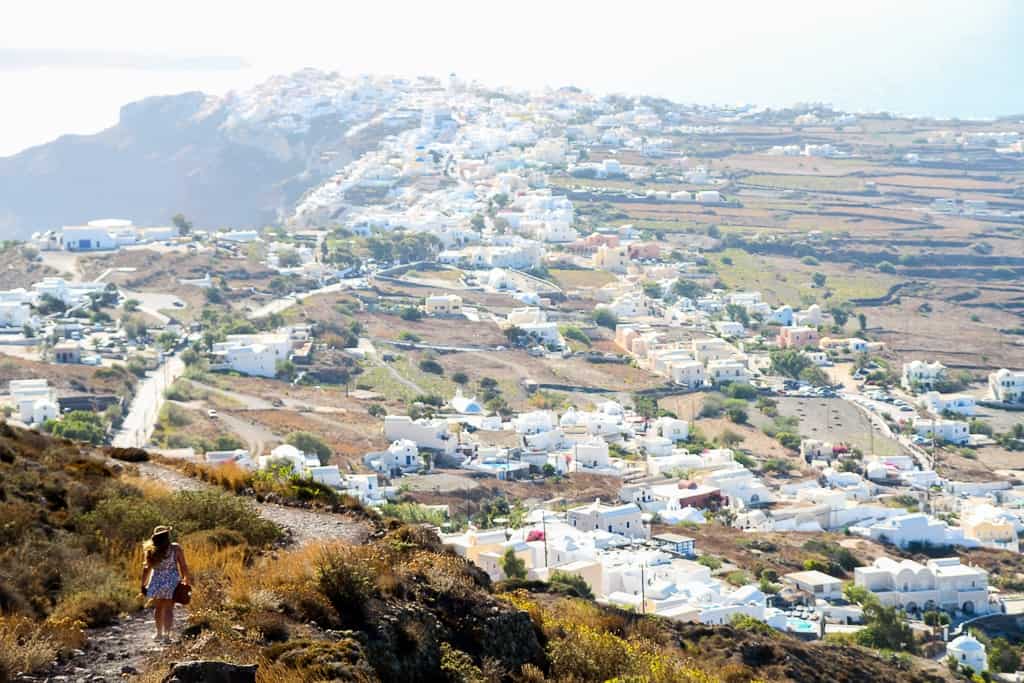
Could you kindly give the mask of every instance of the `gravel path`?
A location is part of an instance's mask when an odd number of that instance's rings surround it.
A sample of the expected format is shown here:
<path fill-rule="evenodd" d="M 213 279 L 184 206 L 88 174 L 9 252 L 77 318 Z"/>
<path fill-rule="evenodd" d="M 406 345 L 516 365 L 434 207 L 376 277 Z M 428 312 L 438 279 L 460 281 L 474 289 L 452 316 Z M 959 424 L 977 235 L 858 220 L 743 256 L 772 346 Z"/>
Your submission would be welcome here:
<path fill-rule="evenodd" d="M 295 543 L 301 545 L 310 541 L 325 540 L 340 540 L 352 543 L 361 543 L 374 531 L 366 521 L 353 515 L 339 514 L 262 502 L 252 499 L 252 503 L 262 516 L 287 530 Z M 207 490 L 215 487 L 212 485 L 167 467 L 151 462 L 139 463 L 138 468 L 141 475 L 161 482 L 176 490 Z"/>
<path fill-rule="evenodd" d="M 99 683 L 129 680 L 146 669 L 151 658 L 161 652 L 165 646 L 151 641 L 154 630 L 153 614 L 150 609 L 122 616 L 116 624 L 87 631 L 87 642 L 83 649 L 75 651 L 67 662 L 56 664 L 45 674 L 32 676 L 26 675 L 15 678 L 19 682 L 50 682 Z M 251 501 L 262 516 L 288 531 L 292 542 L 299 545 L 316 540 L 340 540 L 352 543 L 361 543 L 374 531 L 368 522 L 353 515 L 338 514 Z M 140 476 L 159 481 L 176 490 L 210 490 L 215 486 L 156 463 L 138 463 Z M 187 617 L 187 609 L 176 605 L 176 624 L 179 629 Z"/>

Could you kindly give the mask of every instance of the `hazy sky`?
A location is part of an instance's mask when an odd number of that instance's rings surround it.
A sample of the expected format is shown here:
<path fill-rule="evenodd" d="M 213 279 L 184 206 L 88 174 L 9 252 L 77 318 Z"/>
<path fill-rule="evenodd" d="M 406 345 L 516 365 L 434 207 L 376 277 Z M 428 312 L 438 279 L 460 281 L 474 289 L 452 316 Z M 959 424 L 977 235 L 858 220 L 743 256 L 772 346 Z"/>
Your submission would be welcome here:
<path fill-rule="evenodd" d="M 70 132 L 94 132 L 115 123 L 119 106 L 144 96 L 194 90 L 218 93 L 251 85 L 271 74 L 312 66 L 348 73 L 448 74 L 523 88 L 572 84 L 599 92 L 645 93 L 696 102 L 786 104 L 798 100 L 824 100 L 849 109 L 885 109 L 907 113 L 986 117 L 1024 112 L 1024 3 L 1011 0 L 859 0 L 855 2 L 732 2 L 521 0 L 510 4 L 475 1 L 353 2 L 186 0 L 164 3 L 112 0 L 41 0 L 5 3 L 0 31 L 1 156 Z"/>

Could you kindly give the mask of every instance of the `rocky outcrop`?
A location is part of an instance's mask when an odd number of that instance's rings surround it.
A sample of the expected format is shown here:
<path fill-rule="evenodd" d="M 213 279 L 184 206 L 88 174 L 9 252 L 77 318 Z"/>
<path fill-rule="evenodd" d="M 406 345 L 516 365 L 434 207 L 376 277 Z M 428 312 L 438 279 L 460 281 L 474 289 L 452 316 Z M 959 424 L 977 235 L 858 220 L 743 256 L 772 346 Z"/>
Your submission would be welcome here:
<path fill-rule="evenodd" d="M 219 661 L 189 661 L 172 664 L 169 672 L 161 683 L 255 683 L 258 665 L 242 665 Z"/>

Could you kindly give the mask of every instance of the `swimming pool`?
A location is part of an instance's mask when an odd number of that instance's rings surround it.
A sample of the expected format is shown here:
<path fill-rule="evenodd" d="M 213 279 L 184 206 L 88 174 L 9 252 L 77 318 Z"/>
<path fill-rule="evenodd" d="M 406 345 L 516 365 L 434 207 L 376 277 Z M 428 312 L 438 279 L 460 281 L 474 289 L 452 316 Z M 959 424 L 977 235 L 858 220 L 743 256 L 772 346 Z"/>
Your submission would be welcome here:
<path fill-rule="evenodd" d="M 804 619 L 793 617 L 787 617 L 787 628 L 791 631 L 801 633 L 818 633 L 818 628 L 817 624 Z"/>

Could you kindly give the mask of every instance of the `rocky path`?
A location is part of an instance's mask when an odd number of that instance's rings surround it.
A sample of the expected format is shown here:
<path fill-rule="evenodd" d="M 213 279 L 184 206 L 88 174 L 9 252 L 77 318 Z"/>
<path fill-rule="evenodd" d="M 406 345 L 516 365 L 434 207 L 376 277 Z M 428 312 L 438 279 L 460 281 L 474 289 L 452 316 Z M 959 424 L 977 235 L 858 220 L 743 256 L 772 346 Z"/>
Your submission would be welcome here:
<path fill-rule="evenodd" d="M 75 651 L 67 662 L 56 664 L 45 674 L 32 676 L 24 675 L 14 679 L 20 683 L 38 682 L 55 683 L 111 683 L 115 681 L 129 680 L 146 669 L 150 658 L 160 653 L 165 646 L 152 640 L 155 628 L 152 610 L 147 610 L 124 616 L 117 623 L 107 627 L 86 630 L 87 640 L 83 649 Z M 175 611 L 176 624 L 182 624 L 186 615 L 183 607 L 176 606 Z"/>
<path fill-rule="evenodd" d="M 324 540 L 339 540 L 354 543 L 362 543 L 372 531 L 370 524 L 355 515 L 337 514 L 252 500 L 252 504 L 266 518 L 286 530 L 295 544 L 301 545 L 311 541 Z M 171 468 L 150 462 L 139 464 L 138 468 L 141 475 L 161 482 L 176 490 L 199 490 L 212 489 L 212 485 L 181 473 Z"/>
<path fill-rule="evenodd" d="M 44 675 L 22 676 L 14 680 L 24 683 L 35 682 L 99 683 L 129 680 L 146 669 L 150 658 L 162 652 L 164 646 L 151 640 L 155 628 L 151 609 L 122 616 L 115 625 L 87 631 L 87 641 L 83 649 L 75 651 L 67 662 L 56 664 Z M 339 540 L 355 543 L 362 543 L 374 529 L 366 521 L 353 515 L 343 515 L 253 501 L 253 505 L 265 518 L 279 525 L 288 532 L 292 543 L 299 545 L 316 540 Z M 208 490 L 214 486 L 157 463 L 148 462 L 137 465 L 141 476 L 159 481 L 176 490 Z M 178 629 L 187 617 L 187 609 L 177 605 L 175 618 Z"/>

